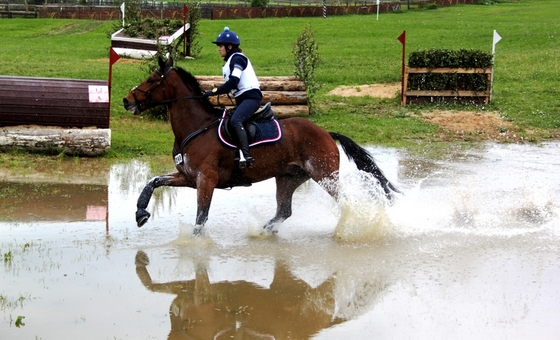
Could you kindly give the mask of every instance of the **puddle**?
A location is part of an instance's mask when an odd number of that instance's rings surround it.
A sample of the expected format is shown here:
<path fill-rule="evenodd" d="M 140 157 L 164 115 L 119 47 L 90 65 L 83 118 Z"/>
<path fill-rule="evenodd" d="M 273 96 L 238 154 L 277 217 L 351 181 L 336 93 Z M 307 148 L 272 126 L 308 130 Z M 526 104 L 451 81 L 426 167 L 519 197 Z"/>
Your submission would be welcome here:
<path fill-rule="evenodd" d="M 134 218 L 137 197 L 147 180 L 155 175 L 147 163 L 137 160 L 120 164 L 96 164 L 84 171 L 84 163 L 63 162 L 43 173 L 0 174 L 0 316 L 1 339 L 320 339 L 393 339 L 554 338 L 560 331 L 560 283 L 559 216 L 560 186 L 556 169 L 560 166 L 560 143 L 550 143 L 539 146 L 483 144 L 474 148 L 456 148 L 436 156 L 411 154 L 398 149 L 370 148 L 384 172 L 404 192 L 391 207 L 376 199 L 378 192 L 346 162 L 342 164 L 343 198 L 338 205 L 314 183 L 305 184 L 295 193 L 293 216 L 281 225 L 277 237 L 268 238 L 251 237 L 275 212 L 274 181 L 266 181 L 247 188 L 216 191 L 203 239 L 193 239 L 189 232 L 196 217 L 195 190 L 186 188 L 157 189 L 148 208 L 153 215 L 145 226 L 137 229 Z"/>

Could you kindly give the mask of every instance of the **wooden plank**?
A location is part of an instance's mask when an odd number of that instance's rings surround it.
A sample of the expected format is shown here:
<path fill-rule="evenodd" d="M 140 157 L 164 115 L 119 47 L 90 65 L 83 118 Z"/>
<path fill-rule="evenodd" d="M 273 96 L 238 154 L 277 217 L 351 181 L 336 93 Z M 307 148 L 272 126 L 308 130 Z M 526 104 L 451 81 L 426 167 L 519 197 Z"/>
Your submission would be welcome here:
<path fill-rule="evenodd" d="M 489 91 L 440 91 L 418 90 L 411 90 L 405 92 L 407 96 L 420 96 L 443 97 L 484 97 L 489 95 Z"/>
<path fill-rule="evenodd" d="M 259 82 L 272 81 L 301 81 L 298 77 L 292 76 L 258 76 Z M 197 81 L 207 81 L 222 82 L 222 84 L 224 80 L 223 76 L 196 76 Z"/>
<path fill-rule="evenodd" d="M 305 85 L 302 81 L 284 80 L 279 79 L 277 80 L 259 80 L 260 84 L 261 91 L 305 91 L 306 89 Z M 218 80 L 199 80 L 201 87 L 205 90 L 211 90 L 212 88 L 220 86 L 224 83 L 223 78 Z"/>
<path fill-rule="evenodd" d="M 263 103 L 270 102 L 274 105 L 306 105 L 308 100 L 306 92 L 298 91 L 263 91 Z M 213 105 L 228 105 L 231 103 L 229 97 L 222 95 L 220 96 L 215 96 L 209 97 L 210 101 Z"/>
<path fill-rule="evenodd" d="M 157 44 L 145 43 L 141 42 L 125 41 L 114 41 L 114 39 L 111 43 L 111 46 L 115 48 L 121 48 L 134 49 L 152 51 L 157 51 L 158 49 Z"/>
<path fill-rule="evenodd" d="M 309 115 L 309 109 L 307 105 L 284 105 L 274 106 L 273 104 L 272 108 L 274 112 L 276 118 L 281 119 L 292 117 L 301 116 L 305 116 Z M 226 108 L 230 108 L 233 106 L 226 105 Z"/>
<path fill-rule="evenodd" d="M 309 107 L 306 105 L 286 105 L 282 106 L 273 106 L 273 109 L 277 118 L 281 119 L 298 116 L 305 116 L 309 115 Z"/>

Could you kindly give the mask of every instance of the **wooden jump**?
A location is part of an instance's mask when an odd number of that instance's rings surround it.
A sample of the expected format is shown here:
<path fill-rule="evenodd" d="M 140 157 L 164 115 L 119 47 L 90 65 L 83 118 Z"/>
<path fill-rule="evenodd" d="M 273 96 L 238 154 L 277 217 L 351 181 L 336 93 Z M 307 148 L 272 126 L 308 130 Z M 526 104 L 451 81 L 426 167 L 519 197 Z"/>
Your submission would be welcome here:
<path fill-rule="evenodd" d="M 35 151 L 60 152 L 73 155 L 97 156 L 106 153 L 110 147 L 109 112 L 108 87 L 106 81 L 57 78 L 24 77 L 0 76 L 0 149 L 17 148 Z"/>

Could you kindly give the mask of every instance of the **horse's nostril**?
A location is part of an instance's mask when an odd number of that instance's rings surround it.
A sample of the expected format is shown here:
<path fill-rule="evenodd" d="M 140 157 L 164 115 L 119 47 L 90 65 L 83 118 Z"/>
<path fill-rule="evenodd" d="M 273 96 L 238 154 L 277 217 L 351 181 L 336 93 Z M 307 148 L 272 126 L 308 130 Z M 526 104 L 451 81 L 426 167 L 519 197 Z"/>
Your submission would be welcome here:
<path fill-rule="evenodd" d="M 128 105 L 129 103 L 129 101 L 125 98 L 123 98 L 123 103 L 124 105 Z"/>

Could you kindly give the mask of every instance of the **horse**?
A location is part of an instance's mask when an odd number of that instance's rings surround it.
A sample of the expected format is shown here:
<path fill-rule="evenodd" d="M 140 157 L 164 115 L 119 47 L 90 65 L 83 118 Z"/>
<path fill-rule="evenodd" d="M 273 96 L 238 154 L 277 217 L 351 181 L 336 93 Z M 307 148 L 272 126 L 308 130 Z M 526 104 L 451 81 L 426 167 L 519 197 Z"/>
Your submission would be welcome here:
<path fill-rule="evenodd" d="M 224 110 L 213 105 L 204 93 L 197 79 L 190 72 L 174 66 L 172 57 L 165 60 L 159 56 L 157 69 L 141 84 L 133 88 L 123 99 L 124 108 L 136 115 L 146 110 L 161 105 L 167 105 L 168 116 L 174 136 L 173 150 L 176 172 L 157 176 L 148 181 L 137 200 L 136 222 L 138 227 L 142 227 L 151 215 L 146 209 L 155 188 L 163 186 L 195 188 L 197 193 L 197 210 L 193 235 L 203 235 L 213 195 L 214 189 L 228 189 L 238 186 L 249 186 L 253 183 L 275 178 L 276 186 L 276 215 L 263 226 L 263 233 L 277 233 L 279 225 L 292 215 L 292 196 L 297 188 L 310 179 L 314 180 L 336 200 L 338 195 L 339 151 L 336 141 L 340 143 L 349 160 L 354 162 L 358 169 L 374 176 L 378 184 L 383 188 L 386 199 L 392 201 L 395 193 L 401 193 L 385 176 L 376 163 L 372 155 L 349 138 L 341 134 L 327 131 L 305 118 L 297 117 L 275 120 L 281 130 L 281 138 L 274 142 L 259 144 L 250 148 L 255 161 L 255 166 L 241 169 L 233 162 L 238 150 L 220 139 L 219 125 L 224 119 Z"/>

